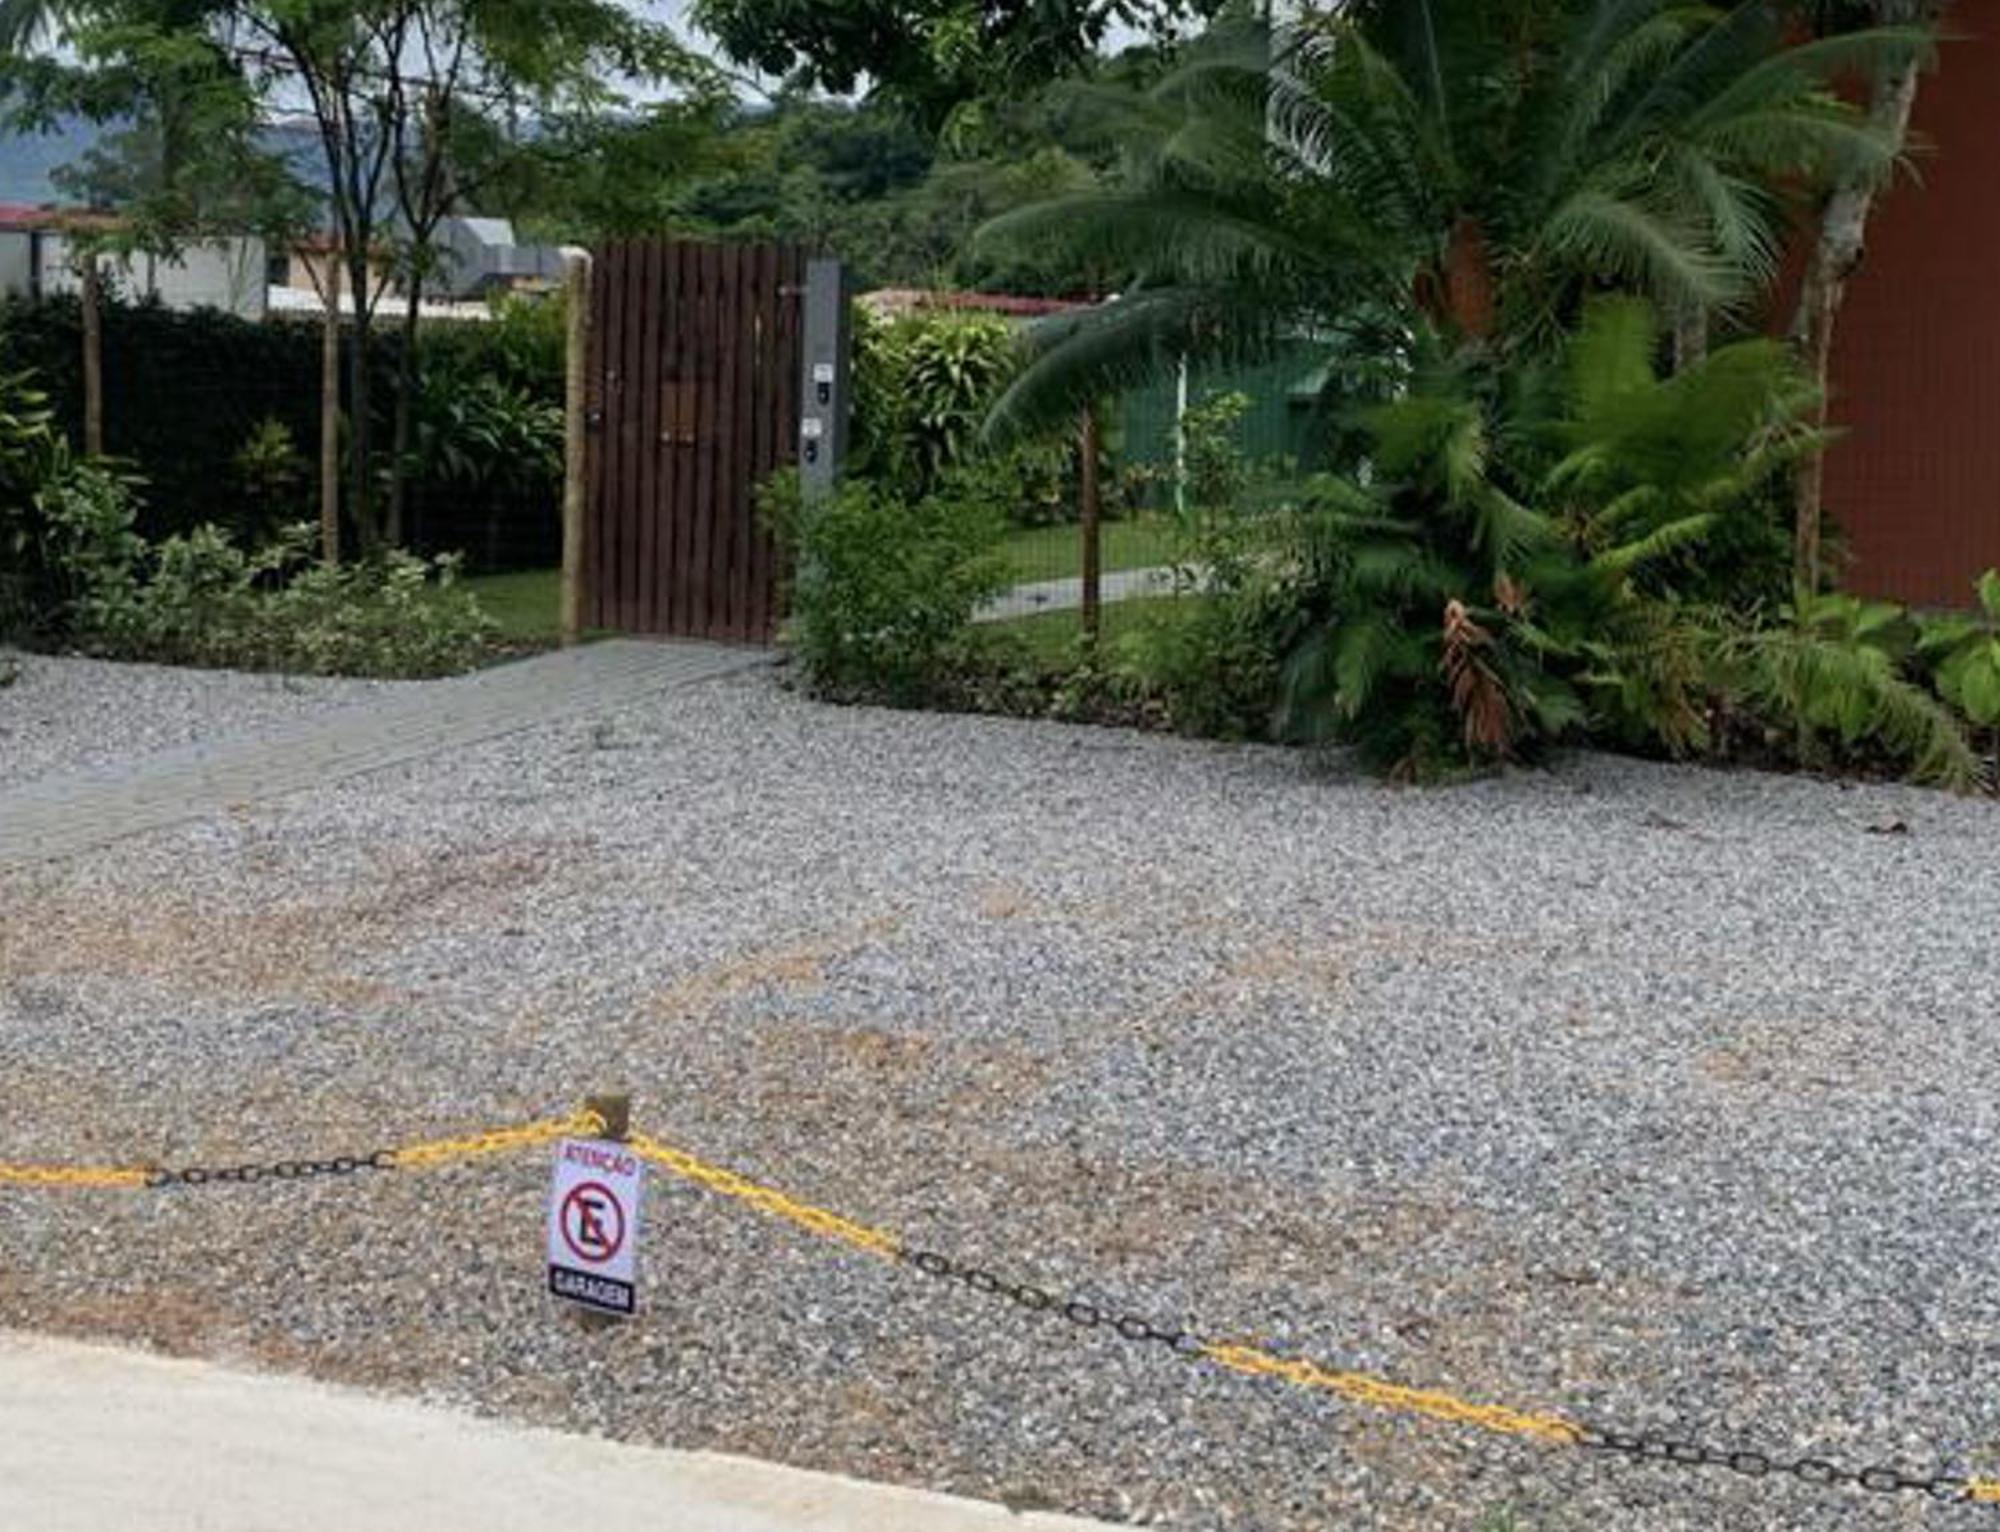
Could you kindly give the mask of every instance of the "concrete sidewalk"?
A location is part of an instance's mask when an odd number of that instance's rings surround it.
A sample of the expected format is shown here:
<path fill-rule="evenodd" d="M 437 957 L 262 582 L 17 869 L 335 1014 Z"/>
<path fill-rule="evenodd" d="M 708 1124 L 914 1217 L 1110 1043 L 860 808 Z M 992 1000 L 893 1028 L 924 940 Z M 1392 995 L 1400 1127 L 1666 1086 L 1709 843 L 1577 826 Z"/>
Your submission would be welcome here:
<path fill-rule="evenodd" d="M 492 1422 L 409 1402 L 283 1377 L 234 1373 L 213 1366 L 20 1335 L 0 1334 L 0 1528 L 63 1532 L 548 1532 L 551 1528 L 659 1532 L 1088 1532 L 1105 1524 L 1039 1514 L 1016 1515 L 1001 1507 L 718 1455 L 635 1447 Z"/>

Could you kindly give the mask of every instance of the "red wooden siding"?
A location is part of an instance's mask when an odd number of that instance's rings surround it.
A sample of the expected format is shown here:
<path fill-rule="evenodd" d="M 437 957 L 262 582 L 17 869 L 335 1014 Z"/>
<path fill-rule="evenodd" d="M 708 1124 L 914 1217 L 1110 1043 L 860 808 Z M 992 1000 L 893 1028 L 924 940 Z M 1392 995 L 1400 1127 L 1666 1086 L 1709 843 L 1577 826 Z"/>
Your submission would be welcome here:
<path fill-rule="evenodd" d="M 1846 538 L 1853 562 L 1845 584 L 1859 591 L 1927 605 L 1965 604 L 1977 573 L 2000 564 L 2000 13 L 1993 0 L 1961 0 L 1948 21 L 1956 40 L 1943 45 L 1941 68 L 1923 81 L 1914 124 L 1922 140 L 1915 179 L 1905 176 L 1879 205 L 1871 222 L 1864 265 L 1851 281 L 1836 332 L 1831 413 L 1846 435 L 1829 452 L 1826 506 Z"/>
<path fill-rule="evenodd" d="M 596 255 L 588 400 L 592 421 L 585 622 L 630 632 L 758 642 L 769 640 L 778 620 L 779 554 L 756 512 L 755 490 L 775 469 L 795 461 L 801 344 L 799 296 L 804 277 L 805 253 L 794 247 L 630 240 L 605 246 Z"/>

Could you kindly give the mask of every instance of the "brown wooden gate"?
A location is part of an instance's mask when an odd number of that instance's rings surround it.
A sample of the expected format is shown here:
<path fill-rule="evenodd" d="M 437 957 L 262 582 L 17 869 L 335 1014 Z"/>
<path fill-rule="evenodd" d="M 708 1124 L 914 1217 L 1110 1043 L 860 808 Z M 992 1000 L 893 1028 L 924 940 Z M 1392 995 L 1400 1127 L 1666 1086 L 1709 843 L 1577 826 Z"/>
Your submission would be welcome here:
<path fill-rule="evenodd" d="M 755 488 L 776 468 L 796 461 L 804 252 L 795 246 L 643 240 L 611 243 L 596 252 L 593 280 L 588 401 L 591 436 L 584 620 L 590 627 L 757 643 L 771 638 L 778 619 L 779 555 L 753 504 Z"/>

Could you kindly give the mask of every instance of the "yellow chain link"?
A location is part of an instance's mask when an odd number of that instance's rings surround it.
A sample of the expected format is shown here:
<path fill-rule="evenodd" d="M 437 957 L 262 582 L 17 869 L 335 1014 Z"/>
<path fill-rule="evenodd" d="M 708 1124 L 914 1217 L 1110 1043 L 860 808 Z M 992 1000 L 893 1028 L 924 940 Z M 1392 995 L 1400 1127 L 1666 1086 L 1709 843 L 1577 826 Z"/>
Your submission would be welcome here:
<path fill-rule="evenodd" d="M 1417 1389 L 1361 1373 L 1328 1368 L 1306 1360 L 1285 1359 L 1253 1347 L 1229 1343 L 1204 1343 L 1199 1354 L 1213 1364 L 1242 1374 L 1275 1378 L 1297 1387 L 1327 1391 L 1363 1405 L 1394 1412 L 1410 1413 L 1505 1434 L 1528 1437 L 1559 1445 L 1575 1445 L 1584 1434 L 1578 1426 L 1558 1416 L 1523 1412 L 1506 1406 L 1473 1403 L 1440 1391 Z"/>
<path fill-rule="evenodd" d="M 593 1111 L 583 1110 L 562 1118 L 547 1119 L 465 1136 L 423 1141 L 384 1152 L 382 1164 L 404 1169 L 424 1168 L 455 1160 L 545 1144 L 566 1136 L 592 1136 L 603 1131 L 605 1120 Z M 150 1167 L 78 1167 L 0 1162 L 0 1184 L 58 1188 L 133 1188 L 146 1186 L 156 1173 Z"/>
<path fill-rule="evenodd" d="M 1240 1343 L 1202 1341 L 1192 1354 L 1229 1371 L 1330 1393 L 1361 1405 L 1571 1447 L 1585 1439 L 1582 1427 L 1560 1416 L 1468 1401 L 1443 1391 L 1419 1389 L 1363 1373 L 1327 1367 L 1309 1360 L 1290 1359 Z M 811 1233 L 889 1261 L 900 1260 L 906 1247 L 898 1236 L 817 1207 L 641 1133 L 633 1133 L 627 1141 L 633 1152 L 678 1177 L 788 1221 Z M 383 1163 L 411 1170 L 545 1144 L 567 1136 L 596 1137 L 608 1126 L 599 1113 L 588 1108 L 568 1115 L 462 1136 L 423 1141 L 385 1152 Z M 54 1166 L 0 1162 L 0 1184 L 52 1187 L 130 1188 L 146 1185 L 153 1173 L 145 1168 Z M 2000 1505 L 2000 1479 L 1974 1478 L 1963 1481 L 1967 1501 Z"/>
<path fill-rule="evenodd" d="M 145 1185 L 150 1172 L 141 1168 L 87 1167 L 64 1167 L 0 1162 L 0 1183 L 41 1187 L 136 1187 Z"/>
<path fill-rule="evenodd" d="M 758 1184 L 734 1172 L 712 1164 L 641 1133 L 633 1133 L 628 1143 L 636 1153 L 675 1175 L 789 1221 L 818 1236 L 843 1243 L 885 1260 L 898 1260 L 904 1247 L 897 1236 L 799 1201 L 774 1188 Z"/>
<path fill-rule="evenodd" d="M 568 1136 L 591 1137 L 605 1130 L 605 1120 L 593 1111 L 583 1110 L 561 1118 L 544 1119 L 517 1126 L 490 1130 L 470 1135 L 419 1142 L 388 1151 L 387 1160 L 395 1168 L 406 1169 L 429 1167 L 458 1159 L 499 1153 L 518 1148 L 540 1146 Z"/>

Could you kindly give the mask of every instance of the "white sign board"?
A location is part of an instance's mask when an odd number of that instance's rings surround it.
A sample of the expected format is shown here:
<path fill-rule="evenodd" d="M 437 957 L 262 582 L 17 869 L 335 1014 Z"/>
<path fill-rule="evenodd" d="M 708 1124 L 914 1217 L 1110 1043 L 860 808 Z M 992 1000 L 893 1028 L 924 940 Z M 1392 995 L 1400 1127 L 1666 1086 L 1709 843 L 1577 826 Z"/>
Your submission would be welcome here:
<path fill-rule="evenodd" d="M 644 1180 L 644 1164 L 625 1144 L 603 1140 L 563 1139 L 556 1144 L 547 1226 L 547 1253 L 550 1291 L 557 1297 L 600 1312 L 630 1316 L 636 1309 L 636 1260 Z"/>

